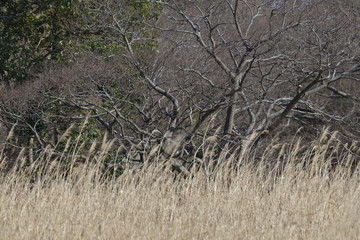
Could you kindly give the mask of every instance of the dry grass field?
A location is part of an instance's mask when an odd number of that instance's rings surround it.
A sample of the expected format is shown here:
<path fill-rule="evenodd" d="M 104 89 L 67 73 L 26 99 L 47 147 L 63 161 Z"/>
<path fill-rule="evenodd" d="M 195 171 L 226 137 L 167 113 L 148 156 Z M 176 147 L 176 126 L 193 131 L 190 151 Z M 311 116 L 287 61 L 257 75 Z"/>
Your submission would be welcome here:
<path fill-rule="evenodd" d="M 325 142 L 322 146 L 312 146 L 312 162 L 306 153 L 300 159 L 295 157 L 297 148 L 291 149 L 290 156 L 294 158 L 281 169 L 269 170 L 266 163 L 269 159 L 264 158 L 256 167 L 250 164 L 236 168 L 226 164 L 217 167 L 211 171 L 199 170 L 193 171 L 191 177 L 186 178 L 171 171 L 168 165 L 152 164 L 144 167 L 136 174 L 127 171 L 118 178 L 103 178 L 99 165 L 81 165 L 72 168 L 68 176 L 60 174 L 56 167 L 48 167 L 45 174 L 41 174 L 41 170 L 14 170 L 2 175 L 0 181 L 0 239 L 360 239 L 360 191 L 358 170 L 345 164 L 329 171 L 328 162 L 324 153 L 329 144 Z M 352 159 L 352 154 L 344 154 L 342 158 Z M 39 176 L 35 182 L 30 175 L 35 173 Z"/>

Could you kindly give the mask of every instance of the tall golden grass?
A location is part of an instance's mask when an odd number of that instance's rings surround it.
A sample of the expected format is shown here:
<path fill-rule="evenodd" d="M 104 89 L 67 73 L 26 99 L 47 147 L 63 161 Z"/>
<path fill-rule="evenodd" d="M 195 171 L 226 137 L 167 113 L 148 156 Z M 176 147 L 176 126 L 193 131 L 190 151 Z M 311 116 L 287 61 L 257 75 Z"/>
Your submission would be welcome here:
<path fill-rule="evenodd" d="M 42 154 L 30 166 L 25 166 L 26 154 L 21 153 L 16 163 L 7 173 L 3 173 L 0 178 L 0 239 L 358 239 L 360 235 L 360 200 L 359 171 L 351 163 L 354 152 L 339 155 L 339 149 L 330 147 L 335 137 L 322 137 L 314 142 L 304 150 L 299 141 L 285 146 L 271 146 L 267 151 L 278 149 L 278 159 L 269 159 L 275 154 L 265 154 L 257 164 L 230 164 L 231 160 L 220 159 L 221 164 L 210 170 L 202 168 L 192 169 L 190 178 L 174 173 L 167 162 L 145 164 L 141 170 L 135 173 L 127 170 L 119 177 L 104 177 L 101 162 L 111 143 L 104 141 L 100 154 L 88 156 L 96 159 L 84 164 L 76 164 L 75 158 L 70 164 L 66 175 L 60 167 L 61 157 L 57 155 L 56 162 L 50 151 Z M 335 155 L 343 157 L 344 163 L 331 168 L 331 160 Z M 285 148 L 289 150 L 286 164 L 280 162 Z M 8 161 L 2 152 L 2 163 Z M 277 163 L 269 167 L 269 161 Z M 43 162 L 40 167 L 35 164 Z"/>

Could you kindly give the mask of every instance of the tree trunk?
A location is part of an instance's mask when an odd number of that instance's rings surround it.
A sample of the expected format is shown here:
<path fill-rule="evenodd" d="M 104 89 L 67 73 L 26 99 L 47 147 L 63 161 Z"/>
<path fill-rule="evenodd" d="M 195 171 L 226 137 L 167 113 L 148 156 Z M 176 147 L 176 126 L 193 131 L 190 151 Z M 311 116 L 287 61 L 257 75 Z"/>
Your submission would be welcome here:
<path fill-rule="evenodd" d="M 234 94 L 232 96 L 232 98 L 229 107 L 228 106 L 227 111 L 226 118 L 224 128 L 224 134 L 231 134 L 233 127 L 234 123 L 235 111 L 235 105 L 237 98 L 237 94 L 235 91 Z"/>

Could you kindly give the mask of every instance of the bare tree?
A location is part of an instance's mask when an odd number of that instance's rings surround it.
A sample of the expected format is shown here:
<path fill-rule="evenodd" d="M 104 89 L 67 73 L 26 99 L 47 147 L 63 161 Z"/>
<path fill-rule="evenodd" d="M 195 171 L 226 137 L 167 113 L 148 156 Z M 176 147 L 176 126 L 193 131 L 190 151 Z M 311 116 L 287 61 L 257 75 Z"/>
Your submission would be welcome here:
<path fill-rule="evenodd" d="M 182 87 L 188 78 L 194 88 L 187 88 L 188 95 L 193 99 L 208 99 L 203 105 L 212 105 L 214 101 L 225 102 L 226 110 L 221 115 L 224 120 L 223 133 L 241 135 L 245 140 L 251 135 L 255 134 L 257 139 L 262 138 L 275 130 L 285 119 L 292 118 L 302 121 L 301 116 L 310 116 L 323 120 L 337 120 L 343 122 L 346 116 L 336 116 L 327 110 L 326 99 L 337 97 L 359 100 L 357 88 L 347 89 L 346 84 L 340 83 L 350 81 L 357 86 L 359 79 L 359 55 L 358 16 L 351 16 L 336 5 L 318 1 L 223 1 L 152 1 L 163 5 L 165 9 L 162 21 L 158 21 L 155 27 L 163 32 L 163 46 L 173 45 L 180 49 L 175 66 L 184 72 L 184 76 L 176 75 L 180 79 L 178 88 Z M 354 111 L 350 110 L 349 115 Z"/>
<path fill-rule="evenodd" d="M 359 36 L 357 15 L 344 12 L 344 7 L 319 1 L 242 1 L 238 0 L 198 1 L 132 1 L 136 3 L 150 2 L 155 9 L 162 5 L 162 15 L 143 22 L 138 19 L 124 18 L 124 8 L 113 1 L 95 1 L 91 10 L 95 17 L 90 30 L 97 40 L 112 43 L 115 47 L 112 52 L 99 55 L 92 68 L 88 59 L 73 80 L 79 83 L 83 91 L 70 91 L 68 97 L 60 99 L 65 105 L 91 111 L 93 117 L 113 136 L 134 146 L 146 139 L 177 139 L 181 156 L 190 145 L 193 150 L 199 148 L 192 140 L 197 136 L 201 138 L 207 134 L 218 134 L 217 129 L 221 126 L 221 131 L 244 149 L 271 134 L 288 119 L 291 127 L 299 124 L 315 128 L 327 122 L 355 125 L 354 120 L 359 93 Z M 346 111 L 330 105 L 335 100 L 345 99 Z M 148 41 L 150 48 L 139 47 Z M 82 84 L 85 78 L 88 85 Z"/>

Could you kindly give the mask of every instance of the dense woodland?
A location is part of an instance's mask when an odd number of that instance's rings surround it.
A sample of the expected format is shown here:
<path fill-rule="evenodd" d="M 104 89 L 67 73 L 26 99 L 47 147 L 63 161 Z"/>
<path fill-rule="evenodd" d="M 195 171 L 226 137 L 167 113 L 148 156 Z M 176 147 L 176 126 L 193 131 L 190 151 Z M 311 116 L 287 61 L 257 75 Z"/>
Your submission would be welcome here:
<path fill-rule="evenodd" d="M 9 162 L 22 151 L 31 152 L 30 162 L 47 149 L 64 156 L 79 144 L 83 150 L 75 152 L 81 157 L 88 149 L 102 150 L 96 144 L 106 139 L 112 143 L 108 150 L 107 163 L 122 165 L 131 161 L 140 163 L 153 160 L 152 155 L 161 156 L 165 161 L 172 155 L 172 166 L 186 173 L 191 166 L 206 162 L 203 157 L 208 150 L 216 160 L 224 150 L 237 157 L 235 162 L 240 163 L 248 156 L 260 155 L 277 143 L 288 143 L 296 136 L 309 141 L 316 138 L 325 129 L 329 136 L 338 131 L 332 148 L 342 148 L 338 153 L 350 152 L 356 157 L 360 132 L 360 6 L 356 0 L 212 0 L 165 0 L 161 1 L 129 0 L 6 0 L 0 7 L 0 104 L 1 138 Z M 288 160 L 287 149 L 282 149 L 284 161 Z"/>

